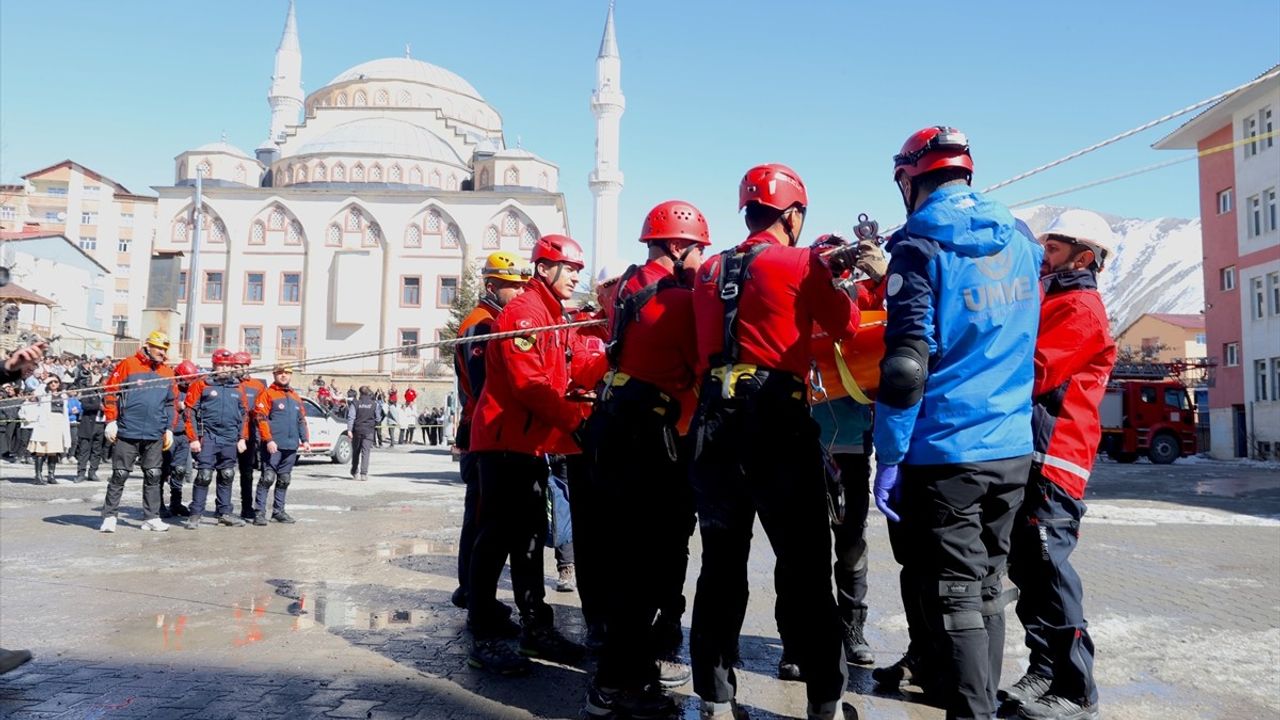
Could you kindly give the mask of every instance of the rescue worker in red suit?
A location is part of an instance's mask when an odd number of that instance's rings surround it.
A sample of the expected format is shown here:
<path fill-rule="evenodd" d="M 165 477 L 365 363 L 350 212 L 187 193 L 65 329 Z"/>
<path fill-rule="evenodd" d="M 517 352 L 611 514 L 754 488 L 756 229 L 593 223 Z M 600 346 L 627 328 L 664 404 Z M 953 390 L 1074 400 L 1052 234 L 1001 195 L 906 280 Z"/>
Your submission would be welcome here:
<path fill-rule="evenodd" d="M 998 693 L 1000 701 L 1019 706 L 1019 716 L 1033 720 L 1094 720 L 1099 717 L 1097 691 L 1092 672 L 1094 649 L 1084 616 L 1082 582 L 1068 559 L 1077 544 L 1080 523 L 1086 510 L 1083 497 L 1101 435 L 1099 408 L 1117 354 L 1103 301 L 1097 289 L 1096 273 L 1104 269 L 1113 235 L 1105 220 L 1085 210 L 1069 210 L 1060 215 L 1039 238 L 1046 251 L 1041 265 L 1042 305 L 1034 360 L 1035 372 L 1032 424 L 1035 447 L 1031 473 L 1011 537 L 1009 576 L 1021 593 L 1015 609 L 1023 625 L 1030 654 L 1029 670 L 1015 685 Z"/>
<path fill-rule="evenodd" d="M 240 517 L 247 520 L 254 520 L 256 516 L 254 502 L 255 497 L 254 486 L 254 471 L 259 465 L 259 442 L 258 423 L 251 422 L 244 452 L 239 453 L 238 458 L 241 510 Z M 258 395 L 266 390 L 267 386 L 263 381 L 248 375 L 248 369 L 254 360 L 249 352 L 242 351 L 234 354 L 234 361 L 241 386 L 246 396 L 250 408 L 254 408 Z"/>
<path fill-rule="evenodd" d="M 453 605 L 466 609 L 471 555 L 476 533 L 476 509 L 479 497 L 478 468 L 476 455 L 468 453 L 473 414 L 485 379 L 485 351 L 489 341 L 473 339 L 493 333 L 496 317 L 506 305 L 524 292 L 532 270 L 522 259 L 508 252 L 499 251 L 489 254 L 481 271 L 483 292 L 476 306 L 459 325 L 457 337 L 474 341 L 455 345 L 454 365 L 463 406 L 458 429 L 454 442 L 461 452 L 459 472 L 466 487 L 463 520 L 459 541 L 458 568 L 458 586 L 452 596 Z M 510 608 L 504 604 L 497 604 L 503 615 L 510 616 Z M 411 388 L 406 391 L 406 398 L 416 392 Z"/>
<path fill-rule="evenodd" d="M 583 264 L 581 247 L 569 237 L 552 234 L 539 238 L 531 255 L 535 273 L 525 292 L 510 302 L 497 318 L 495 332 L 528 331 L 520 335 L 491 341 L 486 348 L 485 381 L 473 418 L 469 452 L 477 455 L 480 489 L 477 536 L 473 546 L 468 593 L 468 625 L 474 641 L 468 660 L 470 665 L 503 675 L 522 674 L 531 668 L 525 655 L 570 664 L 582 661 L 584 647 L 565 638 L 554 626 L 553 610 L 544 600 L 543 549 L 547 526 L 547 454 L 580 452 L 574 436 L 582 422 L 581 404 L 566 397 L 570 382 L 568 358 L 570 332 L 543 328 L 564 324 L 563 302 L 571 297 Z M 522 627 L 518 654 L 504 641 L 505 619 L 495 612 L 497 585 L 505 557 L 510 556 L 511 578 Z"/>
<path fill-rule="evenodd" d="M 806 189 L 797 174 L 785 165 L 773 164 L 752 167 L 741 181 L 739 195 L 750 235 L 743 243 L 708 260 L 699 270 L 693 293 L 700 367 L 705 373 L 693 429 L 692 481 L 703 547 L 702 568 L 695 597 L 690 648 L 695 692 L 701 697 L 704 717 L 733 718 L 739 636 L 748 600 L 747 567 L 753 524 L 757 513 L 777 557 L 778 586 L 795 659 L 805 674 L 809 718 L 836 718 L 853 710 L 840 702 L 847 679 L 842 643 L 843 629 L 831 588 L 831 540 L 824 465 L 817 426 L 810 414 L 806 380 L 813 357 L 808 343 L 815 323 L 839 341 L 853 337 L 861 315 L 848 294 L 837 287 L 818 248 L 797 248 L 807 205 Z"/>
<path fill-rule="evenodd" d="M 605 643 L 585 707 L 588 715 L 605 716 L 615 713 L 646 717 L 674 712 L 677 704 L 660 690 L 688 682 L 689 672 L 674 656 L 681 643 L 682 593 L 694 518 L 687 468 L 688 452 L 683 437 L 697 399 L 697 340 L 693 312 L 692 279 L 702 262 L 702 250 L 711 243 L 704 215 L 690 203 L 674 200 L 659 204 L 646 215 L 639 239 L 648 246 L 648 262 L 627 268 L 620 280 L 601 291 L 601 301 L 607 318 L 609 371 L 587 429 L 585 456 L 592 467 L 591 479 L 598 496 L 597 512 L 608 520 L 596 544 L 609 559 L 600 582 L 606 588 Z"/>

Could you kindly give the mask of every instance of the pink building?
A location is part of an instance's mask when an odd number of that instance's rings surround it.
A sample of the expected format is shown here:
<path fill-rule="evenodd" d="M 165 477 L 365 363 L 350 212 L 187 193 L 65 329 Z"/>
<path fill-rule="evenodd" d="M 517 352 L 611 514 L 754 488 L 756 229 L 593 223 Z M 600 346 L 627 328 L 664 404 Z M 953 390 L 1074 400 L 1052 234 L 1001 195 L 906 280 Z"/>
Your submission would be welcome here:
<path fill-rule="evenodd" d="M 1209 393 L 1210 451 L 1214 457 L 1251 457 L 1280 460 L 1280 210 L 1276 196 L 1280 186 L 1280 139 L 1276 133 L 1280 118 L 1280 75 L 1234 94 L 1206 110 L 1152 146 L 1158 149 L 1198 150 L 1207 353 L 1219 363 Z M 1280 70 L 1278 65 L 1263 75 Z"/>

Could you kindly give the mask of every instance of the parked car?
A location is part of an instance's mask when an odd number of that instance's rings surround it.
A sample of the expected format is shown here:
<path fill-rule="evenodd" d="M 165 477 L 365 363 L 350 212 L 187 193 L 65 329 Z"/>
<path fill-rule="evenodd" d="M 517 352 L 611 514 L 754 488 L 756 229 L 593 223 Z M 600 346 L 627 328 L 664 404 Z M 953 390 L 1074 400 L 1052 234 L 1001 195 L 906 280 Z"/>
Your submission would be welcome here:
<path fill-rule="evenodd" d="M 345 464 L 351 461 L 352 447 L 345 421 L 341 421 L 329 413 L 315 401 L 309 398 L 303 398 L 310 441 L 311 451 L 302 457 L 328 456 L 334 464 Z"/>

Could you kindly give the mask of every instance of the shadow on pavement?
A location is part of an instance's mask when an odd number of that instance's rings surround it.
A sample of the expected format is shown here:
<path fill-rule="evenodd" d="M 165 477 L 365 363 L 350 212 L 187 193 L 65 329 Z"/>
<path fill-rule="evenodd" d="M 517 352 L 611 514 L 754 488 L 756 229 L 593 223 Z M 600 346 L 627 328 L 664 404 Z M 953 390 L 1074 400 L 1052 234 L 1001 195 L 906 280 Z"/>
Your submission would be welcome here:
<path fill-rule="evenodd" d="M 102 521 L 100 514 L 62 514 L 43 518 L 44 522 L 56 525 L 85 527 L 97 531 Z M 142 512 L 132 513 L 121 510 L 119 517 L 122 526 L 126 524 L 122 521 L 129 520 L 140 524 L 142 520 Z M 96 508 L 94 512 L 100 512 L 100 508 Z"/>

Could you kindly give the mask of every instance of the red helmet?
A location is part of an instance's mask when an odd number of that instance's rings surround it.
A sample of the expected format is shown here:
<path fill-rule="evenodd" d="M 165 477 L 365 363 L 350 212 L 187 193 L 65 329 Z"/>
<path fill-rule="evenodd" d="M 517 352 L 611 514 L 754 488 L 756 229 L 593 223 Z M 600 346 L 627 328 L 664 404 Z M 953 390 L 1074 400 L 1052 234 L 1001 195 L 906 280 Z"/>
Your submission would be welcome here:
<path fill-rule="evenodd" d="M 251 354 L 246 351 L 240 351 L 233 354 L 233 363 L 237 365 L 251 365 L 253 360 Z"/>
<path fill-rule="evenodd" d="M 189 380 L 194 376 L 199 374 L 199 368 L 190 360 L 184 360 L 175 367 L 175 374 L 181 378 Z"/>
<path fill-rule="evenodd" d="M 583 250 L 577 242 L 567 236 L 558 234 L 548 234 L 539 238 L 532 252 L 531 262 L 536 263 L 540 261 L 554 263 L 565 263 L 573 266 L 578 270 L 582 270 L 585 265 L 583 258 Z"/>
<path fill-rule="evenodd" d="M 670 200 L 653 207 L 645 218 L 639 240 L 646 243 L 653 241 L 683 239 L 704 246 L 710 245 L 708 225 L 702 213 L 694 206 L 686 202 L 678 200 Z"/>
<path fill-rule="evenodd" d="M 796 205 L 807 207 L 807 193 L 803 182 L 795 172 L 787 166 L 775 162 L 750 168 L 744 176 L 740 184 L 739 195 L 739 211 L 753 201 L 780 210 L 785 210 Z"/>
<path fill-rule="evenodd" d="M 219 348 L 212 353 L 212 363 L 214 367 L 221 367 L 235 364 L 234 354 L 230 351 L 223 348 Z"/>
<path fill-rule="evenodd" d="M 932 126 L 918 131 L 909 137 L 898 154 L 894 156 L 894 176 L 895 182 L 903 172 L 910 178 L 929 172 L 950 167 L 964 168 L 971 174 L 974 168 L 967 137 L 964 133 L 954 128 L 945 126 Z"/>

